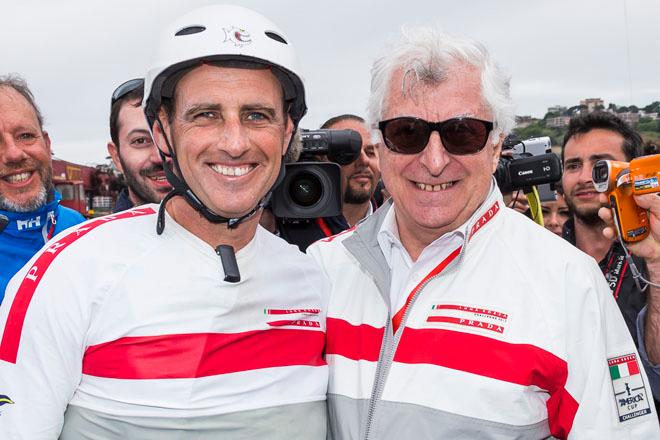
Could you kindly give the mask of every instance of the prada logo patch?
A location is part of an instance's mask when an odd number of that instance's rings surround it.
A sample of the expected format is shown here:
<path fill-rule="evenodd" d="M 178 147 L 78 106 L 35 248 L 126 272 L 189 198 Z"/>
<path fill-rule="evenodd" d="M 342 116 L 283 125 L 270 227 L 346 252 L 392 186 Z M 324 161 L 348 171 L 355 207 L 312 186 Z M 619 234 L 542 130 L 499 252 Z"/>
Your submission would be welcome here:
<path fill-rule="evenodd" d="M 299 327 L 312 327 L 319 328 L 320 324 L 319 319 L 320 309 L 314 308 L 292 309 L 274 309 L 268 308 L 263 310 L 270 320 L 266 323 L 272 327 L 292 326 Z"/>
<path fill-rule="evenodd" d="M 451 304 L 438 304 L 432 306 L 431 311 L 426 320 L 427 323 L 435 323 L 450 324 L 446 327 L 452 327 L 456 329 L 466 327 L 478 330 L 482 330 L 487 334 L 502 334 L 504 333 L 509 315 L 503 312 L 474 306 Z"/>

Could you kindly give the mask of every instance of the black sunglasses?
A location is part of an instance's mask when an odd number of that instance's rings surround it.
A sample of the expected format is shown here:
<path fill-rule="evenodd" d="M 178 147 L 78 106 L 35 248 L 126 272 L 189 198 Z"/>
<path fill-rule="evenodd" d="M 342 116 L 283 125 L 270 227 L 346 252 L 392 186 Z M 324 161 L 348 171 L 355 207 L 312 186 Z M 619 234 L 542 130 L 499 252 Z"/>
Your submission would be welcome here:
<path fill-rule="evenodd" d="M 118 86 L 115 90 L 112 95 L 111 102 L 111 106 L 128 94 L 132 92 L 144 84 L 144 79 L 140 78 L 136 78 L 127 81 Z"/>
<path fill-rule="evenodd" d="M 477 153 L 483 149 L 494 126 L 492 122 L 466 117 L 453 118 L 440 122 L 429 122 L 420 118 L 408 117 L 399 117 L 379 122 L 378 127 L 382 134 L 386 146 L 394 152 L 402 154 L 416 154 L 424 150 L 433 131 L 437 131 L 447 152 L 454 155 L 468 155 Z"/>

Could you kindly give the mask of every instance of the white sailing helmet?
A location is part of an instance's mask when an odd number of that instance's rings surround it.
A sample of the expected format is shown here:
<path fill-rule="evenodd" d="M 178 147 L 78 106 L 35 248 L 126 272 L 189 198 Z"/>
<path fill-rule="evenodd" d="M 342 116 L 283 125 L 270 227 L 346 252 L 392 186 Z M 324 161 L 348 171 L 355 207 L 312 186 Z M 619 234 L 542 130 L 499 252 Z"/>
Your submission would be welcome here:
<path fill-rule="evenodd" d="M 150 128 L 153 125 L 163 98 L 169 98 L 173 96 L 176 83 L 188 69 L 205 62 L 209 63 L 220 62 L 236 67 L 262 65 L 270 68 L 283 86 L 284 98 L 295 127 L 306 112 L 304 85 L 293 49 L 285 34 L 273 23 L 261 15 L 246 8 L 230 5 L 213 5 L 191 11 L 170 25 L 160 39 L 155 60 L 145 77 L 145 90 L 143 106 Z"/>

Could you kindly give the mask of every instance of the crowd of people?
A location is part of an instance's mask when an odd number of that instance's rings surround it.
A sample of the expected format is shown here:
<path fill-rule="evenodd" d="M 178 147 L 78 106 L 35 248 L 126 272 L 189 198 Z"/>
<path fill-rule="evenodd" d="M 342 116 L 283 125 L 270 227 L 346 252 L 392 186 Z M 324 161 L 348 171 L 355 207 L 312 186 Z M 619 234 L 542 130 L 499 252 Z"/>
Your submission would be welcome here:
<path fill-rule="evenodd" d="M 592 166 L 601 159 L 628 162 L 644 153 L 641 135 L 615 115 L 598 111 L 573 117 L 561 148 L 563 174 L 555 200 L 542 204 L 547 231 L 507 204 L 493 177 L 507 136 L 516 125 L 508 77 L 481 43 L 425 27 L 408 27 L 374 60 L 366 117 L 344 114 L 331 117 L 321 128 L 355 130 L 362 140 L 358 160 L 341 167 L 343 206 L 340 216 L 321 217 L 287 228 L 267 211 L 271 193 L 282 180 L 299 125 L 308 108 L 297 59 L 286 34 L 267 18 L 243 7 L 216 5 L 190 11 L 163 30 L 146 75 L 121 83 L 111 95 L 109 154 L 128 184 L 112 215 L 88 220 L 59 205 L 50 170 L 51 143 L 33 95 L 19 76 L 0 76 L 0 433 L 7 439 L 434 439 L 590 439 L 595 438 L 660 439 L 656 404 L 660 399 L 660 199 L 654 193 L 634 198 L 649 213 L 651 233 L 643 241 L 625 246 L 618 240 L 607 201 L 593 186 Z"/>

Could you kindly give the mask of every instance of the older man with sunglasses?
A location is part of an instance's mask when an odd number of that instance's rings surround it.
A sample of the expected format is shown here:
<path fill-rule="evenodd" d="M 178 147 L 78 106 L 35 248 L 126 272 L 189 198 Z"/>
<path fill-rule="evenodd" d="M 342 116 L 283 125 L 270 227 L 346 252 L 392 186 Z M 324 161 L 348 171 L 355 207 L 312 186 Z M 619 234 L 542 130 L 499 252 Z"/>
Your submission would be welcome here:
<path fill-rule="evenodd" d="M 327 321 L 326 359 L 331 370 L 328 397 L 331 437 L 335 439 L 472 439 L 611 438 L 660 438 L 660 431 L 647 380 L 628 330 L 597 265 L 592 259 L 505 206 L 493 178 L 503 139 L 514 123 L 508 78 L 480 44 L 426 28 L 409 30 L 373 66 L 369 118 L 382 135 L 379 158 L 384 182 L 393 199 L 354 229 L 311 246 L 308 250 L 333 281 Z"/>

